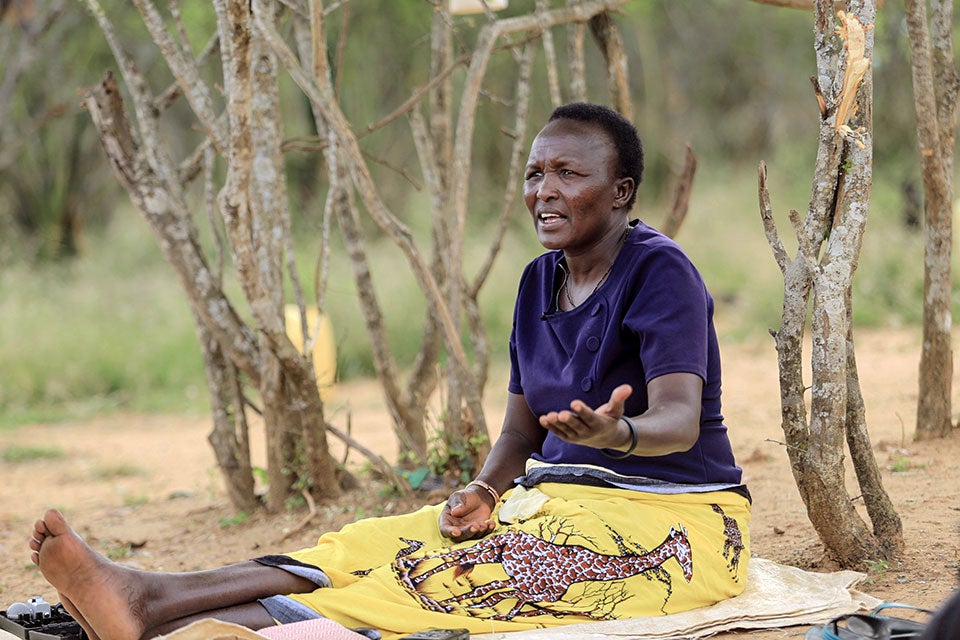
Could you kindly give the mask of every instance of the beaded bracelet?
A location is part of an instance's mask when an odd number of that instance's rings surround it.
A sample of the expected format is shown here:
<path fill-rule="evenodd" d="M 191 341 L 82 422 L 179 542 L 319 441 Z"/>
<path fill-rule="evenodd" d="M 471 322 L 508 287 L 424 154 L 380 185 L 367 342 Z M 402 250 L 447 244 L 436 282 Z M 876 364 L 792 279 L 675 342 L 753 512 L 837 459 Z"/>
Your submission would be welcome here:
<path fill-rule="evenodd" d="M 631 444 L 629 448 L 626 452 L 621 452 L 616 450 L 606 449 L 600 449 L 600 453 L 608 458 L 617 460 L 626 458 L 632 455 L 638 444 L 639 440 L 639 430 L 633 421 L 628 417 L 624 415 L 619 418 L 626 423 L 631 433 Z"/>
<path fill-rule="evenodd" d="M 487 483 L 479 479 L 475 479 L 468 483 L 467 487 L 474 485 L 478 486 L 482 488 L 488 492 L 494 500 L 494 505 L 500 502 L 500 496 L 496 489 Z"/>

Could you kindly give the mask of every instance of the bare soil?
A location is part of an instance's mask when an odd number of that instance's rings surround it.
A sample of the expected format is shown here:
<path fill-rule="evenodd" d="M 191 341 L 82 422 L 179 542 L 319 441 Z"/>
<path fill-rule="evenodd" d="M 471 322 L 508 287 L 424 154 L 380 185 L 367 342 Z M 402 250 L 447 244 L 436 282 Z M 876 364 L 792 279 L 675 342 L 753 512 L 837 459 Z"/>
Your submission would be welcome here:
<path fill-rule="evenodd" d="M 88 421 L 53 425 L 32 425 L 0 433 L 0 451 L 14 445 L 57 448 L 65 453 L 59 458 L 0 463 L 0 609 L 38 594 L 55 603 L 57 597 L 30 562 L 26 541 L 32 522 L 49 506 L 60 508 L 94 547 L 122 563 L 139 568 L 172 571 L 204 569 L 260 555 L 312 545 L 318 534 L 362 517 L 407 511 L 424 502 L 444 499 L 437 495 L 402 499 L 386 495 L 368 474 L 358 474 L 365 485 L 335 503 L 319 504 L 312 520 L 304 527 L 305 509 L 276 514 L 237 514 L 227 501 L 207 437 L 211 422 L 208 416 L 152 415 L 116 415 Z M 866 575 L 859 588 L 875 597 L 929 607 L 938 606 L 957 586 L 960 557 L 960 434 L 941 441 L 914 442 L 920 331 L 910 330 L 860 331 L 857 336 L 857 356 L 872 442 L 887 488 L 904 523 L 906 550 L 899 560 L 873 562 L 860 568 Z M 737 454 L 753 497 L 752 547 L 755 555 L 818 572 L 837 569 L 825 556 L 796 488 L 782 441 L 775 351 L 771 339 L 723 344 L 725 416 Z M 331 420 L 342 427 L 349 420 L 354 438 L 391 461 L 396 453 L 389 418 L 375 381 L 342 383 L 331 403 Z M 804 627 L 748 633 L 728 633 L 722 637 L 762 640 L 803 637 Z M 502 418 L 503 380 L 495 380 L 489 387 L 488 423 L 497 426 Z M 347 465 L 360 470 L 365 459 L 351 451 Z M 262 457 L 262 438 L 257 430 L 255 458 Z M 852 497 L 859 494 L 851 472 L 847 483 Z M 955 393 L 952 406 L 960 406 L 960 398 Z"/>

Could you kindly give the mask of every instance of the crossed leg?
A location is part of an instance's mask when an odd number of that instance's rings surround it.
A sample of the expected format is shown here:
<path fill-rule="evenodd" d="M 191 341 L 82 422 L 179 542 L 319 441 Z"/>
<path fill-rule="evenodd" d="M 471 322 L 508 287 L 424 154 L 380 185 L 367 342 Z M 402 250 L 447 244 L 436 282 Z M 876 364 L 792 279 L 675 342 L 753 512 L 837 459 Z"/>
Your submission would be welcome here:
<path fill-rule="evenodd" d="M 91 548 L 67 523 L 60 512 L 51 509 L 36 523 L 29 543 L 33 560 L 45 578 L 57 591 L 65 607 L 83 627 L 92 640 L 137 640 L 167 633 L 201 618 L 214 618 L 256 629 L 271 626 L 275 622 L 258 600 L 269 596 L 313 592 L 317 587 L 311 582 L 280 569 L 249 561 L 211 570 L 182 573 L 164 573 L 135 570 L 113 562 Z"/>

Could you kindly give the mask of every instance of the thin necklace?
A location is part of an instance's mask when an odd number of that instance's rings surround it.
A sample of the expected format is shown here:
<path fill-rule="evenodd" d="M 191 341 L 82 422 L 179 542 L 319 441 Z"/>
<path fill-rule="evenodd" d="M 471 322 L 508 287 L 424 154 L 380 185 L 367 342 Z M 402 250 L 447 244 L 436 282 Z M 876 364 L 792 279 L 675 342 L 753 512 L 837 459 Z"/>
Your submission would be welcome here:
<path fill-rule="evenodd" d="M 573 300 L 570 294 L 568 284 L 567 278 L 565 278 L 563 286 L 564 295 L 571 308 L 576 308 L 577 304 Z M 591 292 L 587 297 L 588 298 L 596 292 L 606 279 L 612 269 L 613 263 L 610 266 L 601 277 Z"/>
<path fill-rule="evenodd" d="M 564 279 L 561 288 L 567 301 L 572 309 L 578 306 L 573 300 L 569 290 L 568 284 L 569 276 L 564 269 Z M 606 280 L 610 273 L 616 258 L 616 253 L 610 265 L 598 281 L 591 292 L 584 300 L 585 300 L 594 294 Z M 620 248 L 632 228 L 628 225 L 619 239 L 617 247 L 617 255 Z"/>

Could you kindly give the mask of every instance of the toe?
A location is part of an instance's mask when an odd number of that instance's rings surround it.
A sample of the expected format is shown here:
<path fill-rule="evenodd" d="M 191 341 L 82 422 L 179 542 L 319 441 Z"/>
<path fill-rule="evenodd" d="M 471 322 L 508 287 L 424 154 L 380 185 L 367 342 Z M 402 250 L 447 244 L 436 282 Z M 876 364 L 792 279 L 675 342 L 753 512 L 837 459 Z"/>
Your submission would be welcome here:
<path fill-rule="evenodd" d="M 33 537 L 36 539 L 41 540 L 49 534 L 49 532 L 44 521 L 42 520 L 37 520 L 34 525 L 34 532 Z"/>
<path fill-rule="evenodd" d="M 55 509 L 50 509 L 45 513 L 43 520 L 44 527 L 48 535 L 58 536 L 68 532 L 69 528 L 61 512 Z"/>

